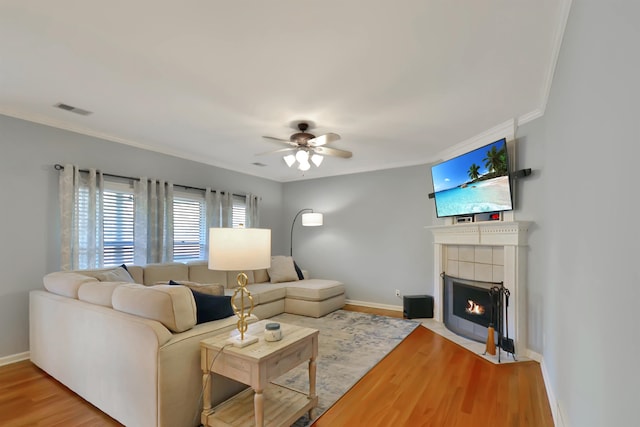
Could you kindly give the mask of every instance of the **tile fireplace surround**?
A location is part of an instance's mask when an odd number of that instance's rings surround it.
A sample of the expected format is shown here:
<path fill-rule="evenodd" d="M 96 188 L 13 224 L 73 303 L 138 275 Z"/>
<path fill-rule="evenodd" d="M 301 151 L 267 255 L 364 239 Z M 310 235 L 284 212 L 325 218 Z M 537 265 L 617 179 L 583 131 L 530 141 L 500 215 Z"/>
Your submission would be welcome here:
<path fill-rule="evenodd" d="M 451 276 L 472 280 L 487 281 L 504 281 L 504 285 L 511 293 L 508 310 L 509 326 L 509 337 L 514 338 L 517 357 L 522 358 L 528 356 L 527 339 L 526 260 L 527 231 L 530 222 L 516 221 L 489 221 L 462 224 L 431 226 L 427 227 L 434 235 L 434 320 L 444 328 L 443 319 L 443 285 L 440 273 L 445 272 Z"/>

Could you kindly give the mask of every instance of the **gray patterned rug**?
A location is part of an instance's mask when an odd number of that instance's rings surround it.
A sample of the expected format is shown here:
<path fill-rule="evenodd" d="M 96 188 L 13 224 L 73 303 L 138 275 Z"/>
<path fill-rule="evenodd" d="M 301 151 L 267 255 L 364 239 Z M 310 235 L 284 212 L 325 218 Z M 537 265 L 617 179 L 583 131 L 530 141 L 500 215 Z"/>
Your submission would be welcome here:
<path fill-rule="evenodd" d="M 269 319 L 278 322 L 294 324 L 319 330 L 319 353 L 317 361 L 317 370 L 316 391 L 320 401 L 315 415 L 319 416 L 338 400 L 343 395 L 363 376 L 393 349 L 421 323 L 418 322 L 358 312 L 339 310 L 318 319 L 284 313 Z M 308 393 L 308 366 L 303 364 L 272 382 Z M 312 424 L 306 415 L 296 422 L 293 426 L 300 427 Z"/>

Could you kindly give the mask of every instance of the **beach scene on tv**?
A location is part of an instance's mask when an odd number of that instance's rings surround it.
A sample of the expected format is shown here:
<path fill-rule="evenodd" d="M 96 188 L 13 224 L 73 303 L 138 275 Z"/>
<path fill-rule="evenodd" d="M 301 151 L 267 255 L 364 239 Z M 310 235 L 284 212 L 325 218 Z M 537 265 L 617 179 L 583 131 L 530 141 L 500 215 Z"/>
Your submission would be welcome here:
<path fill-rule="evenodd" d="M 508 160 L 505 140 L 503 139 L 460 156 L 446 161 L 432 167 L 432 176 L 434 188 L 437 216 L 440 217 L 511 210 L 512 204 L 508 168 Z"/>

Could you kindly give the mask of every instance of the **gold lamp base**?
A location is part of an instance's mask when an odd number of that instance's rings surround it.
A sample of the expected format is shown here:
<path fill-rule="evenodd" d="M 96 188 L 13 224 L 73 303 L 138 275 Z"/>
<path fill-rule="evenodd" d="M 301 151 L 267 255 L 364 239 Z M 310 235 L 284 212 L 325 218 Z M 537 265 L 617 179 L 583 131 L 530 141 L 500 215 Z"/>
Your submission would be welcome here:
<path fill-rule="evenodd" d="M 246 288 L 248 281 L 248 276 L 243 272 L 238 274 L 237 279 L 238 286 L 235 291 L 231 299 L 231 304 L 234 312 L 238 318 L 237 329 L 241 335 L 230 338 L 227 342 L 233 344 L 234 347 L 245 347 L 258 341 L 258 337 L 245 334 L 248 328 L 248 324 L 247 319 L 250 317 L 254 307 L 253 299 L 251 293 Z M 249 310 L 245 313 L 245 296 L 249 300 L 250 304 Z M 240 308 L 235 304 L 235 300 L 238 295 L 240 296 Z"/>

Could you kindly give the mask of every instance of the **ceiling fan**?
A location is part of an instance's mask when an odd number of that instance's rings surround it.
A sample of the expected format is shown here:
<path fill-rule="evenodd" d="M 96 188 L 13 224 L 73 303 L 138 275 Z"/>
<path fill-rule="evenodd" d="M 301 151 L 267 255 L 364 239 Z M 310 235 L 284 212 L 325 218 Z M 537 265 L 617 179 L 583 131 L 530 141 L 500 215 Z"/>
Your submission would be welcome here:
<path fill-rule="evenodd" d="M 340 140 L 340 135 L 333 133 L 328 133 L 317 137 L 310 133 L 306 132 L 310 125 L 306 122 L 302 122 L 297 125 L 300 132 L 295 133 L 290 136 L 289 140 L 267 136 L 263 136 L 263 138 L 287 145 L 288 147 L 260 154 L 262 155 L 278 153 L 288 153 L 283 157 L 288 167 L 292 167 L 295 162 L 298 161 L 298 169 L 305 171 L 310 169 L 309 159 L 318 168 L 323 160 L 323 156 L 331 156 L 343 158 L 351 158 L 353 154 L 349 151 L 327 147 L 324 145 Z"/>

